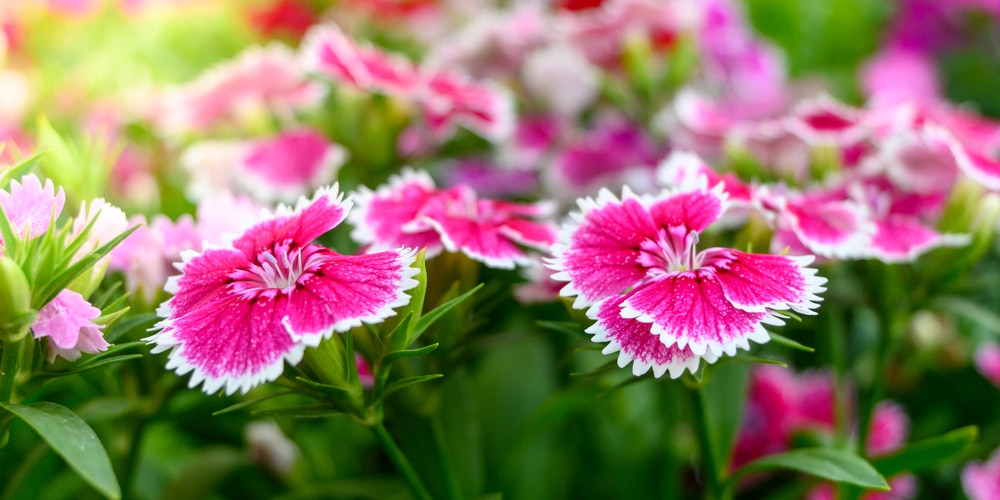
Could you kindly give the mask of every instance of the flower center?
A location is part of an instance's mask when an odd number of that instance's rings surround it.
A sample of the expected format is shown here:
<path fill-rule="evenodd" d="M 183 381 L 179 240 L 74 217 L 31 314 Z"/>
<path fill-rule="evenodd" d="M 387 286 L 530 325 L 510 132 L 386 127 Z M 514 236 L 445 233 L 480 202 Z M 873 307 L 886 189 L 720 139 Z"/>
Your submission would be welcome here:
<path fill-rule="evenodd" d="M 698 239 L 698 234 L 683 227 L 670 227 L 660 230 L 657 240 L 648 239 L 640 243 L 641 254 L 638 260 L 639 264 L 647 268 L 649 273 L 656 275 L 695 270 L 701 266 L 702 256 L 696 252 L 696 246 Z"/>
<path fill-rule="evenodd" d="M 272 249 L 258 254 L 256 263 L 251 264 L 248 268 L 236 271 L 231 275 L 233 290 L 237 293 L 254 296 L 266 295 L 272 296 L 278 293 L 290 293 L 300 283 L 317 271 L 322 261 L 321 247 L 312 244 L 302 248 L 290 248 L 289 242 L 275 245 Z"/>

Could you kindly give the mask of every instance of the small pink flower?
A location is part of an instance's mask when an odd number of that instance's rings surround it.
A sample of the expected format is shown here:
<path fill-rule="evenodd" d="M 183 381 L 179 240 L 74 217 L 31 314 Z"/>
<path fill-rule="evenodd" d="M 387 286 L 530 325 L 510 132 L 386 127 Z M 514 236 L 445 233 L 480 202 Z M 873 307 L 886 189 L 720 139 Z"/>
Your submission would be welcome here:
<path fill-rule="evenodd" d="M 567 147 L 554 161 L 554 171 L 557 175 L 553 181 L 564 189 L 567 184 L 578 192 L 590 192 L 597 185 L 605 186 L 613 183 L 620 185 L 630 170 L 641 170 L 648 173 L 651 180 L 660 154 L 655 145 L 640 128 L 617 116 L 604 116 L 596 123 L 594 127 Z"/>
<path fill-rule="evenodd" d="M 250 47 L 235 59 L 223 63 L 209 70 L 190 83 L 167 91 L 164 96 L 160 114 L 152 118 L 168 132 L 181 133 L 193 131 L 199 132 L 239 119 L 249 113 L 268 111 L 282 117 L 289 115 L 294 111 L 316 105 L 322 96 L 320 89 L 314 82 L 309 82 L 291 49 L 276 42 L 264 47 Z"/>
<path fill-rule="evenodd" d="M 351 220 L 355 228 L 351 235 L 355 241 L 370 246 L 370 250 L 393 248 L 401 245 L 427 249 L 428 256 L 433 256 L 443 251 L 460 252 L 491 267 L 509 269 L 530 264 L 529 254 L 521 246 L 545 249 L 555 241 L 555 231 L 549 224 L 532 220 L 549 215 L 551 208 L 548 204 L 521 204 L 479 198 L 468 186 L 461 185 L 445 189 L 437 189 L 427 174 L 408 171 L 392 178 L 388 184 L 373 192 L 363 188 L 359 196 L 359 210 L 353 214 Z"/>
<path fill-rule="evenodd" d="M 243 160 L 240 177 L 248 191 L 254 194 L 255 199 L 266 201 L 289 201 L 305 195 L 307 191 L 329 183 L 335 179 L 336 173 L 346 158 L 346 151 L 337 144 L 330 143 L 322 134 L 307 128 L 283 133 L 271 139 L 258 142 L 250 146 Z"/>
<path fill-rule="evenodd" d="M 332 78 L 336 83 L 360 89 L 393 95 L 408 96 L 415 90 L 420 81 L 420 75 L 411 62 L 399 55 L 391 54 L 370 46 L 363 46 L 356 43 L 334 24 L 325 24 L 313 28 L 305 36 L 300 52 L 307 70 Z"/>
<path fill-rule="evenodd" d="M 1000 344 L 993 342 L 988 342 L 981 345 L 976 349 L 975 356 L 975 365 L 978 371 L 992 383 L 1000 389 Z"/>
<path fill-rule="evenodd" d="M 985 463 L 977 462 L 968 463 L 962 470 L 962 484 L 965 492 L 971 500 L 994 500 L 1000 497 L 1000 449 L 997 449 Z"/>
<path fill-rule="evenodd" d="M 360 382 L 363 388 L 370 388 L 374 386 L 374 375 L 372 371 L 371 366 L 365 358 L 359 353 L 355 352 L 355 361 Z"/>
<path fill-rule="evenodd" d="M 104 339 L 99 325 L 91 321 L 101 316 L 101 311 L 93 306 L 77 292 L 65 288 L 51 301 L 42 307 L 37 318 L 31 326 L 35 339 L 48 338 L 47 361 L 54 362 L 57 356 L 73 361 L 80 358 L 82 353 L 94 354 L 106 350 L 109 345 Z"/>
<path fill-rule="evenodd" d="M 421 103 L 426 123 L 432 133 L 439 138 L 451 136 L 456 125 L 461 125 L 492 141 L 497 141 L 507 138 L 514 129 L 514 106 L 511 94 L 495 84 L 473 81 L 457 73 L 438 70 L 425 75 L 417 93 L 417 100 Z"/>
<path fill-rule="evenodd" d="M 776 366 L 757 366 L 751 372 L 746 405 L 740 430 L 736 439 L 730 468 L 734 470 L 747 463 L 762 456 L 787 450 L 789 446 L 789 438 L 796 423 L 798 399 L 798 384 L 792 371 Z"/>
<path fill-rule="evenodd" d="M 898 451 L 905 445 L 908 434 L 910 421 L 908 416 L 900 405 L 890 401 L 881 401 L 876 405 L 870 425 L 870 430 L 866 446 L 866 451 L 869 456 L 882 456 Z"/>
<path fill-rule="evenodd" d="M 860 78 L 862 87 L 871 100 L 878 102 L 897 102 L 909 99 L 928 101 L 937 99 L 941 93 L 934 61 L 928 54 L 896 47 L 889 47 L 883 49 L 865 63 L 861 70 Z"/>
<path fill-rule="evenodd" d="M 20 182 L 16 180 L 11 181 L 8 191 L 0 190 L 0 203 L 17 236 L 24 236 L 28 238 L 34 238 L 47 231 L 52 221 L 59 216 L 65 201 L 65 196 L 61 186 L 57 192 L 51 180 L 46 180 L 44 187 L 34 174 L 28 174 L 22 178 Z"/>
<path fill-rule="evenodd" d="M 812 258 L 747 253 L 725 248 L 695 249 L 699 234 L 723 214 L 726 204 L 721 185 L 709 191 L 704 185 L 698 189 L 666 192 L 656 197 L 635 195 L 626 188 L 620 201 L 605 189 L 594 199 L 579 200 L 581 212 L 565 227 L 548 263 L 555 279 L 568 282 L 561 292 L 563 296 L 575 296 L 574 308 L 590 308 L 587 315 L 598 320 L 591 329 L 596 341 L 612 340 L 607 350 L 621 349 L 618 363 L 622 366 L 634 361 L 633 372 L 638 376 L 652 367 L 657 377 L 669 370 L 674 379 L 686 369 L 693 371 L 702 357 L 709 363 L 723 355 L 735 355 L 737 348 L 749 349 L 749 340 L 763 343 L 770 339 L 762 324 L 783 325 L 774 311 L 791 309 L 803 314 L 813 314 L 826 280 L 807 267 Z"/>
<path fill-rule="evenodd" d="M 293 365 L 301 360 L 305 347 L 318 345 L 323 339 L 364 323 L 377 323 L 394 314 L 394 309 L 410 301 L 405 291 L 416 286 L 413 250 L 401 249 L 358 256 L 342 255 L 312 242 L 343 221 L 351 205 L 334 189 L 320 189 L 311 200 L 302 199 L 295 210 L 282 206 L 273 216 L 265 217 L 229 244 L 185 254 L 180 276 L 169 278 L 166 289 L 175 295 L 157 311 L 163 319 L 158 325 L 159 331 L 145 340 L 155 345 L 152 352 L 171 350 L 167 367 L 182 375 L 192 371 L 189 387 L 202 384 L 205 393 L 246 391 L 259 384 L 280 377 L 286 360 Z"/>
<path fill-rule="evenodd" d="M 142 217 L 132 218 L 132 223 L 140 226 L 110 253 L 111 258 L 109 269 L 124 272 L 126 287 L 131 293 L 140 293 L 147 304 L 152 304 L 157 294 L 163 289 L 168 277 L 176 273 L 173 263 L 181 260 L 181 251 L 199 249 L 201 245 L 201 239 L 190 216 L 183 216 L 175 222 L 162 215 L 157 215 L 146 225 Z"/>

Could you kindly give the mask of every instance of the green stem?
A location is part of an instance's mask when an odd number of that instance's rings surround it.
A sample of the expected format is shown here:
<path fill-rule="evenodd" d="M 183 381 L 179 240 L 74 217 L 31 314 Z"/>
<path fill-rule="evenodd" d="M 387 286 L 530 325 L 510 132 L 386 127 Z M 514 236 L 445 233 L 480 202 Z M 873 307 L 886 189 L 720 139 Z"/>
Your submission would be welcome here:
<path fill-rule="evenodd" d="M 704 386 L 692 390 L 692 406 L 695 414 L 693 423 L 696 431 L 702 458 L 703 474 L 708 486 L 705 497 L 717 500 L 723 500 L 729 497 L 729 493 L 725 487 L 721 478 L 709 429 L 704 391 Z"/>
<path fill-rule="evenodd" d="M 383 423 L 380 422 L 370 427 L 371 428 L 380 444 L 409 486 L 414 496 L 419 500 L 431 500 L 433 498 L 418 476 L 405 455 L 388 432 Z"/>
<path fill-rule="evenodd" d="M 880 316 L 880 335 L 876 353 L 874 376 L 869 396 L 859 414 L 859 421 L 857 447 L 859 454 L 867 456 L 865 449 L 870 430 L 870 426 L 876 406 L 883 397 L 888 366 L 898 332 L 905 324 L 897 311 Z"/>
<path fill-rule="evenodd" d="M 836 308 L 828 311 L 826 316 L 829 320 L 827 332 L 829 343 L 831 363 L 834 369 L 834 385 L 835 437 L 837 447 L 843 449 L 847 447 L 850 429 L 850 404 L 847 386 L 848 375 L 846 337 L 847 332 L 844 326 L 843 309 Z"/>
<path fill-rule="evenodd" d="M 0 402 L 12 402 L 18 367 L 21 348 L 23 341 L 8 342 L 3 344 L 2 358 L 0 358 Z"/>

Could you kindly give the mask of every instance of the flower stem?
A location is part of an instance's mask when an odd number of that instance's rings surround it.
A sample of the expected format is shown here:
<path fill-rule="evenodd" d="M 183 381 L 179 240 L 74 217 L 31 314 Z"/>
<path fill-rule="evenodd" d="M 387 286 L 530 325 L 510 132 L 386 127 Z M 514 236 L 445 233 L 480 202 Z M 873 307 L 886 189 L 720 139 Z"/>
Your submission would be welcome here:
<path fill-rule="evenodd" d="M 14 388 L 17 374 L 21 348 L 23 341 L 20 340 L 12 342 L 5 342 L 3 346 L 2 355 L 0 358 L 0 402 L 11 402 L 14 394 Z"/>
<path fill-rule="evenodd" d="M 432 497 L 404 454 L 395 441 L 388 432 L 383 423 L 380 422 L 370 427 L 371 428 L 380 444 L 409 486 L 414 496 L 419 500 L 432 500 Z"/>
<path fill-rule="evenodd" d="M 692 405 L 694 412 L 694 423 L 701 452 L 703 475 L 707 482 L 708 489 L 705 493 L 705 498 L 710 498 L 716 500 L 724 500 L 729 496 L 721 478 L 718 468 L 711 436 L 709 429 L 704 391 L 703 387 L 692 389 Z"/>
<path fill-rule="evenodd" d="M 905 327 L 905 315 L 896 310 L 895 312 L 885 314 L 880 317 L 880 335 L 876 353 L 874 376 L 869 396 L 859 414 L 859 420 L 857 448 L 862 455 L 866 455 L 865 450 L 870 430 L 870 426 L 876 406 L 883 396 L 887 374 L 887 370 L 896 340 L 901 329 Z"/>

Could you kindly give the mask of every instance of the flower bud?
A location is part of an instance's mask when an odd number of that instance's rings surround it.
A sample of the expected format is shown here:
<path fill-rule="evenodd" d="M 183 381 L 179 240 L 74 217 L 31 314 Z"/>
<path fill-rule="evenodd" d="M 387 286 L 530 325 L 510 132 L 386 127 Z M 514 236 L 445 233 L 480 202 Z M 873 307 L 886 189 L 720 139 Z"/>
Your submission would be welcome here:
<path fill-rule="evenodd" d="M 34 318 L 35 314 L 31 307 L 31 290 L 27 278 L 19 265 L 7 256 L 0 256 L 0 334 L 4 341 L 17 341 Z"/>

